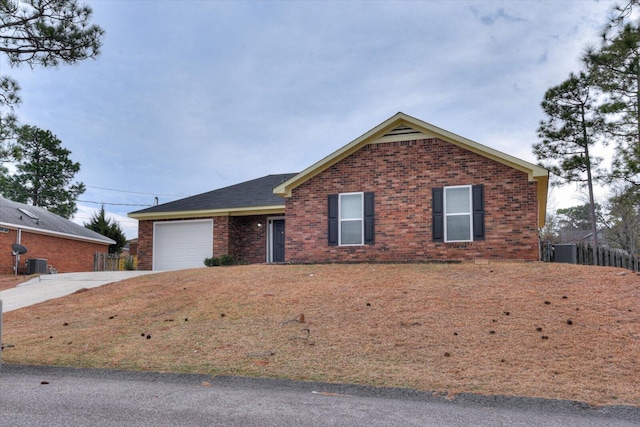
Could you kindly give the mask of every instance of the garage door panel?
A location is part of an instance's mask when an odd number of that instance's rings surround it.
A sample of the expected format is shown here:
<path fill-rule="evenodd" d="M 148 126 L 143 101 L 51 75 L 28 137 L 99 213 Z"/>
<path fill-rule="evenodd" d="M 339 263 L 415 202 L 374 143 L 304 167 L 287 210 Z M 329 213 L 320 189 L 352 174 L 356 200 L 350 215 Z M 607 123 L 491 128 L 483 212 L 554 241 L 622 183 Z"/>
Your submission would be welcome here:
<path fill-rule="evenodd" d="M 160 222 L 154 224 L 154 237 L 153 270 L 170 270 L 202 267 L 204 259 L 212 256 L 213 238 L 213 220 L 198 220 L 196 221 L 182 221 Z"/>

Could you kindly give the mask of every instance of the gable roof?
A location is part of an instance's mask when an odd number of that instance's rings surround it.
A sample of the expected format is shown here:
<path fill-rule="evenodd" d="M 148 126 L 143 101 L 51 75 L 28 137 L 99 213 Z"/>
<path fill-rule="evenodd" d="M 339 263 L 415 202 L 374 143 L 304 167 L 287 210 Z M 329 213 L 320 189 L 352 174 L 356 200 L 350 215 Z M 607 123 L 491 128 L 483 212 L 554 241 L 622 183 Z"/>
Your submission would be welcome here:
<path fill-rule="evenodd" d="M 245 215 L 279 213 L 284 213 L 284 199 L 273 193 L 274 188 L 297 174 L 295 173 L 270 175 L 219 189 L 129 213 L 129 217 L 141 220 L 150 219 L 163 219 L 190 218 L 206 216 L 236 215 Z"/>
<path fill-rule="evenodd" d="M 538 209 L 539 227 L 543 227 L 545 222 L 549 172 L 544 168 L 514 157 L 460 136 L 403 113 L 399 112 L 346 145 L 342 147 L 275 188 L 274 193 L 283 197 L 290 197 L 292 190 L 360 149 L 368 144 L 372 144 L 419 139 L 438 138 L 475 153 L 526 173 L 531 181 L 538 181 Z"/>
<path fill-rule="evenodd" d="M 108 245 L 117 243 L 115 241 L 83 226 L 50 212 L 40 207 L 36 207 L 13 201 L 4 198 L 0 196 L 0 226 L 5 228 L 26 230 L 31 232 L 65 238 L 104 244 Z"/>
<path fill-rule="evenodd" d="M 590 230 L 572 229 L 560 229 L 559 232 L 559 238 L 560 244 L 585 242 L 591 240 L 594 233 Z M 603 240 L 606 240 L 603 235 L 603 230 L 599 229 L 597 232 L 599 244 L 603 246 Z"/>

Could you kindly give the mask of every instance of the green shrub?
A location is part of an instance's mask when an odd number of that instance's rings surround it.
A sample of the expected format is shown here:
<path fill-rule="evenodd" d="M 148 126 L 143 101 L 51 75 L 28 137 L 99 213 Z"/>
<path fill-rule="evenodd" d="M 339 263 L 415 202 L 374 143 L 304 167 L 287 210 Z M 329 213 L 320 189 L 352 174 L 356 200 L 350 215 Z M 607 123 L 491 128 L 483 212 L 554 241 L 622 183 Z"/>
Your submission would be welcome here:
<path fill-rule="evenodd" d="M 233 256 L 231 255 L 225 254 L 220 257 L 220 264 L 226 266 L 232 265 L 235 264 L 235 260 Z"/>
<path fill-rule="evenodd" d="M 204 261 L 205 266 L 209 267 L 218 266 L 220 265 L 220 259 L 218 258 L 212 257 L 210 258 L 206 258 Z"/>
<path fill-rule="evenodd" d="M 226 254 L 219 257 L 205 258 L 204 263 L 207 267 L 220 266 L 227 266 L 236 264 L 234 257 L 231 255 Z"/>

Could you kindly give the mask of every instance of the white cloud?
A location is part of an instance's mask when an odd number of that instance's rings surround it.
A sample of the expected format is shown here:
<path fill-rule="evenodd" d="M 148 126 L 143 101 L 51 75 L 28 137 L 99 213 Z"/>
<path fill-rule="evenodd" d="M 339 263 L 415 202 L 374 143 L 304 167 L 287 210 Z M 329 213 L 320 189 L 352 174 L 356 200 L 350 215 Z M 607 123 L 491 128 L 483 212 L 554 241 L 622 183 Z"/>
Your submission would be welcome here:
<path fill-rule="evenodd" d="M 119 214 L 110 213 L 105 207 L 105 215 L 107 219 L 117 222 L 128 240 L 137 238 L 138 232 L 138 221 Z M 99 213 L 100 208 L 93 208 L 80 203 L 78 206 L 78 210 L 71 220 L 76 223 L 83 226 L 91 221 L 92 218 Z"/>
<path fill-rule="evenodd" d="M 94 21 L 106 30 L 101 56 L 95 60 L 56 69 L 0 69 L 14 76 L 22 86 L 23 105 L 16 111 L 22 121 L 53 131 L 82 166 L 78 179 L 90 187 L 81 199 L 99 203 L 78 203 L 84 209 L 95 209 L 101 202 L 126 225 L 126 213 L 152 204 L 156 194 L 161 202 L 230 185 L 266 174 L 300 171 L 399 111 L 404 112 L 481 143 L 531 161 L 530 146 L 536 139 L 535 131 L 542 114 L 539 105 L 546 89 L 559 83 L 579 67 L 579 57 L 586 44 L 595 43 L 611 2 L 514 2 L 510 1 L 352 2 L 205 2 L 135 1 L 117 2 L 89 1 L 95 12 Z M 91 187 L 114 188 L 123 192 L 106 191 Z"/>

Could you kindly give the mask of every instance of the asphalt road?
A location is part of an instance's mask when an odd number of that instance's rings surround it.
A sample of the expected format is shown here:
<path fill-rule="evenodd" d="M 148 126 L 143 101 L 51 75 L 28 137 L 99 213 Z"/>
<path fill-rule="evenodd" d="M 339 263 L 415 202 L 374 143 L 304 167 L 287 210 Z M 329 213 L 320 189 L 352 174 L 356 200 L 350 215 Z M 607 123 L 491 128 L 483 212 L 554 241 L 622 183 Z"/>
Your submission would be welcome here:
<path fill-rule="evenodd" d="M 593 408 L 576 402 L 521 398 L 490 397 L 465 395 L 449 400 L 427 393 L 401 389 L 391 389 L 303 382 L 177 374 L 146 373 L 106 370 L 24 366 L 3 364 L 0 370 L 0 426 L 23 426 L 244 426 L 502 426 L 625 426 L 640 425 L 640 408 L 622 407 Z"/>

